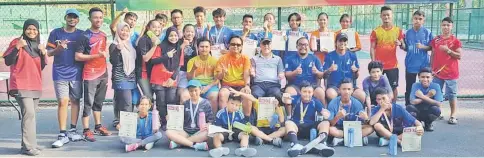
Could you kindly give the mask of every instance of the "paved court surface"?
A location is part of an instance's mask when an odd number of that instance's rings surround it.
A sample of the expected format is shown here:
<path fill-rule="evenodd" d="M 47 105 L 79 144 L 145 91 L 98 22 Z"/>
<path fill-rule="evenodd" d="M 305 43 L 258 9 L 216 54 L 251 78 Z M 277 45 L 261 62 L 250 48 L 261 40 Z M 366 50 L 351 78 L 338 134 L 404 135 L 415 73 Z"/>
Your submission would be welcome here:
<path fill-rule="evenodd" d="M 459 125 L 448 125 L 445 120 L 436 121 L 435 125 L 436 131 L 424 133 L 422 144 L 422 151 L 418 152 L 403 152 L 399 149 L 398 157 L 452 157 L 483 156 L 484 152 L 483 148 L 484 140 L 482 136 L 484 129 L 482 122 L 484 122 L 484 117 L 483 113 L 484 107 L 484 100 L 461 100 L 459 103 Z M 128 153 L 124 153 L 124 147 L 120 142 L 117 136 L 116 131 L 112 136 L 104 137 L 96 137 L 98 142 L 73 142 L 66 144 L 63 148 L 55 149 L 50 148 L 51 143 L 55 141 L 58 131 L 56 107 L 41 107 L 37 114 L 37 122 L 38 142 L 41 147 L 44 148 L 41 156 L 52 157 L 118 157 L 122 156 L 131 157 L 209 157 L 208 153 L 201 151 L 195 151 L 191 149 L 183 149 L 169 150 L 166 138 L 156 143 L 153 149 L 147 152 L 139 151 Z M 0 157 L 19 157 L 20 139 L 20 122 L 17 118 L 16 112 L 11 107 L 0 107 Z M 388 147 L 377 147 L 377 137 L 373 134 L 370 138 L 370 146 L 349 148 L 345 147 L 336 147 L 336 152 L 335 157 L 374 157 L 383 156 L 387 151 Z M 267 145 L 255 147 L 258 151 L 257 157 L 286 157 L 286 151 L 289 147 L 289 143 L 285 142 L 282 149 Z M 110 124 L 113 118 L 112 106 L 105 106 L 103 113 L 103 123 L 109 126 L 109 130 L 114 131 Z M 235 156 L 233 151 L 239 146 L 235 143 L 229 143 L 225 145 L 231 148 L 230 158 Z M 448 104 L 446 103 L 443 109 L 444 116 L 448 119 L 449 111 Z M 78 125 L 79 132 L 82 128 Z M 304 155 L 307 156 L 317 156 L 315 155 Z M 308 141 L 303 141 L 304 145 Z"/>
<path fill-rule="evenodd" d="M 461 95 L 475 95 L 477 94 L 484 95 L 484 84 L 480 83 L 484 78 L 484 71 L 480 70 L 484 67 L 484 62 L 482 61 L 484 58 L 484 51 L 478 50 L 464 49 L 463 54 L 462 60 L 460 62 L 460 78 L 458 81 L 458 87 L 459 85 L 458 94 Z M 361 73 L 357 83 L 361 86 L 362 81 L 368 74 L 367 65 L 370 61 L 369 54 L 369 49 L 370 43 L 369 36 L 360 36 L 363 50 L 358 53 L 359 60 L 361 68 L 360 73 Z M 49 63 L 43 71 L 43 92 L 42 99 L 55 100 L 55 95 L 52 78 L 52 66 L 53 58 L 49 58 Z M 399 95 L 404 95 L 405 91 L 405 70 L 404 66 L 405 52 L 399 49 L 398 48 L 397 54 L 399 65 L 400 72 L 399 77 L 399 88 L 398 86 Z M 111 81 L 109 78 L 109 88 L 108 93 L 106 96 L 107 99 L 111 99 L 113 95 L 113 91 L 111 88 Z M 9 71 L 8 66 L 7 68 L 1 59 L 0 61 L 0 71 Z M 6 89 L 4 81 L 0 81 L 0 91 L 4 93 Z M 6 100 L 6 95 L 0 94 L 0 100 Z M 111 66 L 112 65 L 108 64 L 108 68 L 109 76 L 111 76 Z"/>

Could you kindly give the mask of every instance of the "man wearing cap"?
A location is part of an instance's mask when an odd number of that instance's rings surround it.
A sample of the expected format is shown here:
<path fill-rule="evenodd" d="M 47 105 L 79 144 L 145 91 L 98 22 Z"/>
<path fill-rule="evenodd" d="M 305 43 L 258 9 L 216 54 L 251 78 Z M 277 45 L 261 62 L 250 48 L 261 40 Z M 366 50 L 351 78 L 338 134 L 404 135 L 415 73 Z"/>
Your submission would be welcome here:
<path fill-rule="evenodd" d="M 326 96 L 329 102 L 338 96 L 338 90 L 339 86 L 344 79 L 348 78 L 352 80 L 356 79 L 358 76 L 359 64 L 355 53 L 348 53 L 349 51 L 347 47 L 348 42 L 348 38 L 346 33 L 339 33 L 336 37 L 336 50 L 329 53 L 326 57 L 323 65 L 324 73 L 325 78 L 327 83 L 326 84 L 327 89 L 326 92 Z M 358 99 L 363 104 L 365 99 L 365 94 L 362 90 L 357 88 L 354 84 L 355 90 L 352 96 Z"/>
<path fill-rule="evenodd" d="M 261 53 L 251 58 L 251 75 L 255 82 L 251 85 L 252 94 L 255 98 L 264 97 L 274 97 L 280 99 L 282 95 L 281 90 L 281 82 L 284 78 L 284 69 L 283 65 L 282 60 L 279 56 L 272 55 L 271 43 L 270 39 L 267 38 L 262 40 L 261 44 L 260 42 Z"/>
<path fill-rule="evenodd" d="M 323 76 L 323 68 L 319 58 L 312 54 L 308 54 L 309 48 L 309 40 L 305 37 L 301 37 L 296 41 L 298 51 L 297 55 L 290 58 L 285 58 L 285 75 L 288 81 L 288 86 L 286 86 L 285 93 L 289 93 L 292 97 L 300 94 L 301 88 L 301 84 L 304 82 L 308 82 L 314 89 L 314 96 L 318 99 L 326 106 L 325 92 L 323 88 L 318 85 Z M 289 119 L 291 116 L 291 111 L 292 107 L 289 103 L 286 108 L 287 116 Z"/>
<path fill-rule="evenodd" d="M 183 146 L 190 147 L 196 150 L 208 151 L 208 146 L 206 142 L 208 138 L 208 126 L 213 123 L 214 117 L 211 106 L 209 101 L 200 97 L 201 87 L 202 85 L 200 81 L 196 80 L 190 80 L 187 87 L 190 95 L 190 99 L 184 102 L 184 130 L 180 131 L 176 130 L 167 130 L 166 134 L 169 140 L 169 148 L 174 149 Z M 200 113 L 205 113 L 205 122 L 200 122 Z"/>
<path fill-rule="evenodd" d="M 66 24 L 64 27 L 54 29 L 49 35 L 47 47 L 49 56 L 54 56 L 53 68 L 52 72 L 54 83 L 54 87 L 58 104 L 58 120 L 60 132 L 58 136 L 58 140 L 53 143 L 52 147 L 56 148 L 61 147 L 70 141 L 68 140 L 76 141 L 82 139 L 81 135 L 77 134 L 76 128 L 79 112 L 79 102 L 82 95 L 82 65 L 75 61 L 75 50 L 74 46 L 78 38 L 82 35 L 83 31 L 76 28 L 76 26 L 79 22 L 80 13 L 75 9 L 68 9 L 64 17 Z M 66 124 L 67 126 L 67 108 L 70 101 L 71 105 L 71 121 L 70 130 L 67 131 Z"/>

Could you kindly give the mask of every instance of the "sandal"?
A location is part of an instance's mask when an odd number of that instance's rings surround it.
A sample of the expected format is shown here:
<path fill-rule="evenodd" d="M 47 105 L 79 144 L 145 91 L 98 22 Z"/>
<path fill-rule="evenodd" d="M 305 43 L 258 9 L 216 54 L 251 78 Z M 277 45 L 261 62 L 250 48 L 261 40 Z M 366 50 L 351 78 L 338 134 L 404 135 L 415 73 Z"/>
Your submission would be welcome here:
<path fill-rule="evenodd" d="M 449 124 L 453 124 L 453 125 L 457 124 L 457 119 L 454 117 L 450 117 L 448 121 Z"/>

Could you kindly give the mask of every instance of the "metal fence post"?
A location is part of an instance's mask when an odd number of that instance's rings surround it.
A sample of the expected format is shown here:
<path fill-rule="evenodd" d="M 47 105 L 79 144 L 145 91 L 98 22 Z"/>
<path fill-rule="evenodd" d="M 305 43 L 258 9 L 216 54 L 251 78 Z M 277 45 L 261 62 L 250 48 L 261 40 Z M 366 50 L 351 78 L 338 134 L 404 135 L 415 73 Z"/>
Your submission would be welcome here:
<path fill-rule="evenodd" d="M 111 20 L 114 21 L 115 15 L 115 1 L 114 0 L 110 0 L 111 10 Z"/>
<path fill-rule="evenodd" d="M 277 15 L 278 25 L 278 30 L 281 30 L 282 25 L 281 27 L 282 24 L 281 23 L 282 12 L 282 8 L 280 7 L 278 7 L 277 13 L 278 17 Z"/>
<path fill-rule="evenodd" d="M 45 20 L 46 28 L 45 26 L 46 30 L 46 34 L 49 34 L 49 30 L 48 27 L 49 29 L 48 24 L 48 18 L 47 5 L 44 5 L 45 7 L 44 6 L 45 10 Z"/>

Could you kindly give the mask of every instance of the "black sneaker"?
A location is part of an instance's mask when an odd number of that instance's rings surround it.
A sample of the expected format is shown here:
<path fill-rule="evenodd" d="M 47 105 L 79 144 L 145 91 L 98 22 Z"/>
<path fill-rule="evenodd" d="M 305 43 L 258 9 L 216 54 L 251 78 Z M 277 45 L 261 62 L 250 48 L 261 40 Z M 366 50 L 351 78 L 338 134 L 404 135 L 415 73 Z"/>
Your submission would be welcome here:
<path fill-rule="evenodd" d="M 434 127 L 433 123 L 425 123 L 425 125 L 424 130 L 430 132 L 434 131 Z"/>

